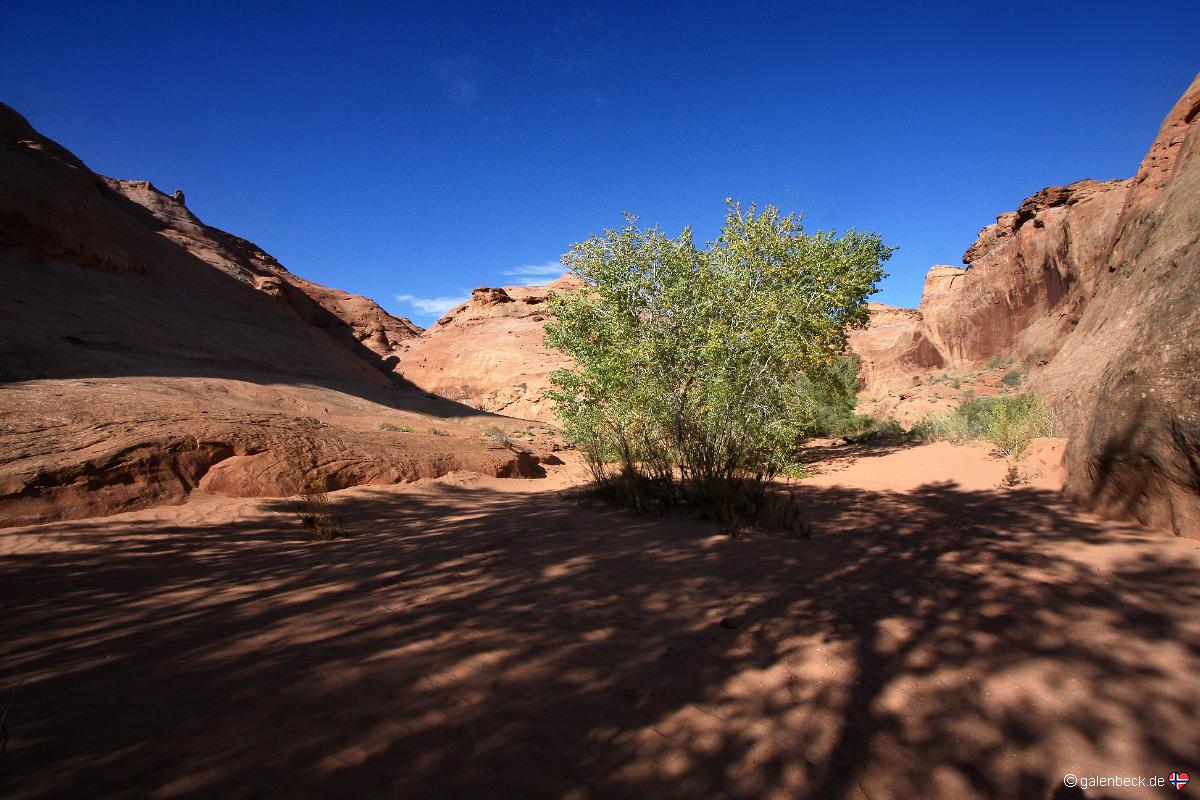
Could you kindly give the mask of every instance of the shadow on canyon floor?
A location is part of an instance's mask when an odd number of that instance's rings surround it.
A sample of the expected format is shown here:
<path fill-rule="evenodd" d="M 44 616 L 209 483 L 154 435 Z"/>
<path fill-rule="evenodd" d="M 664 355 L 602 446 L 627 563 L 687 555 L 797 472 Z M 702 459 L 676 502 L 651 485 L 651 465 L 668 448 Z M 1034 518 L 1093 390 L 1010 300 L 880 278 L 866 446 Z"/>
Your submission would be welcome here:
<path fill-rule="evenodd" d="M 3 693 L 20 680 L 8 721 L 12 739 L 0 762 L 4 796 L 209 797 L 321 796 L 464 797 L 1048 797 L 1070 766 L 1081 772 L 1096 763 L 1149 772 L 1200 752 L 1200 647 L 1193 623 L 1200 613 L 1200 561 L 1175 556 L 1180 540 L 1080 517 L 1040 491 L 968 492 L 938 483 L 905 495 L 810 487 L 801 490 L 817 532 L 811 540 L 718 537 L 702 523 L 641 518 L 575 505 L 560 496 L 439 487 L 434 495 L 362 488 L 336 498 L 352 537 L 325 544 L 304 541 L 284 501 L 264 504 L 270 510 L 182 526 L 125 518 L 48 525 L 4 535 L 29 539 L 3 558 Z"/>

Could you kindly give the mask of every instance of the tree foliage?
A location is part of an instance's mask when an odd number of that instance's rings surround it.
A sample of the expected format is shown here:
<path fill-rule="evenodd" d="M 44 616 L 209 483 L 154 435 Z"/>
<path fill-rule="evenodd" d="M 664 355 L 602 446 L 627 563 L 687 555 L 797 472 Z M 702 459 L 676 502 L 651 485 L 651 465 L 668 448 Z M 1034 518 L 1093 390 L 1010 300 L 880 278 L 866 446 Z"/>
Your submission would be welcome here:
<path fill-rule="evenodd" d="M 884 274 L 881 265 L 892 252 L 875 233 L 804 233 L 799 217 L 768 205 L 760 212 L 730 202 L 720 237 L 702 248 L 696 246 L 690 227 L 674 239 L 626 214 L 626 225 L 572 246 L 563 263 L 583 283 L 580 292 L 555 296 L 546 342 L 573 357 L 577 367 L 552 374 L 555 400 L 567 434 L 589 457 L 600 481 L 612 479 L 604 464 L 615 462 L 637 508 L 651 497 L 666 503 L 680 494 L 721 518 L 728 517 L 738 482 L 766 480 L 793 467 L 797 439 L 818 429 L 833 407 L 852 408 L 856 377 L 847 376 L 846 328 L 867 323 L 866 300 Z"/>

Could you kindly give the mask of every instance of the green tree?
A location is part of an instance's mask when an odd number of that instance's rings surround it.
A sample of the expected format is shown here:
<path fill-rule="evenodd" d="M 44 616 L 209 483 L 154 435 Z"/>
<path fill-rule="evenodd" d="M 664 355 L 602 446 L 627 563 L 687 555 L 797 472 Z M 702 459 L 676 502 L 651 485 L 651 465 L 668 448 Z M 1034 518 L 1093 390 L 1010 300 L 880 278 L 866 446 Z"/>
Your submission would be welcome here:
<path fill-rule="evenodd" d="M 804 233 L 798 215 L 783 215 L 773 206 L 745 209 L 730 201 L 721 236 L 701 249 L 695 245 L 690 227 L 673 239 L 655 228 L 645 229 L 629 214 L 624 227 L 573 245 L 563 264 L 583 282 L 580 291 L 555 297 L 545 339 L 549 345 L 573 357 L 577 367 L 553 373 L 554 397 L 567 434 L 591 460 L 598 483 L 621 489 L 621 496 L 639 510 L 653 501 L 667 504 L 681 497 L 724 521 L 736 512 L 739 492 L 747 482 L 758 484 L 794 466 L 797 440 L 819 428 L 833 404 L 853 405 L 853 383 L 846 376 L 846 328 L 867 323 L 866 300 L 884 274 L 881 265 L 893 252 L 875 233 Z M 620 464 L 616 479 L 605 464 Z"/>

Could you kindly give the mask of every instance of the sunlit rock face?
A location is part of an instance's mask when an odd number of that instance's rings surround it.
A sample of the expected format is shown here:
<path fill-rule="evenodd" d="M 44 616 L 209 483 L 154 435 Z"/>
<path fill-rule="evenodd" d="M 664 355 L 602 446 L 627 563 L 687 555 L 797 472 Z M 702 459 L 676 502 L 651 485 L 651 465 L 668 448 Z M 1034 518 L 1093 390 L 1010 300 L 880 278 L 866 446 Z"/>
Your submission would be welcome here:
<path fill-rule="evenodd" d="M 474 290 L 469 301 L 452 310 L 418 338 L 406 341 L 399 351 L 397 371 L 406 380 L 423 389 L 485 411 L 547 422 L 555 421 L 553 404 L 546 396 L 551 372 L 570 363 L 562 354 L 547 348 L 544 343 L 545 307 L 551 293 L 572 291 L 579 285 L 573 277 L 567 275 L 545 286 L 482 287 Z"/>
<path fill-rule="evenodd" d="M 1027 387 L 1047 398 L 1063 433 L 1069 434 L 1067 492 L 1086 505 L 1109 514 L 1132 517 L 1188 535 L 1200 535 L 1200 305 L 1194 301 L 1200 282 L 1200 167 L 1200 82 L 1197 78 L 1168 116 L 1134 178 L 1105 182 L 1087 180 L 1042 190 L 983 230 L 964 256 L 967 268 L 934 266 L 927 277 L 918 313 L 873 306 L 871 327 L 852 335 L 851 346 L 864 359 L 865 396 L 886 394 L 939 368 L 951 373 L 975 370 L 994 357 L 1014 360 L 1028 369 Z"/>

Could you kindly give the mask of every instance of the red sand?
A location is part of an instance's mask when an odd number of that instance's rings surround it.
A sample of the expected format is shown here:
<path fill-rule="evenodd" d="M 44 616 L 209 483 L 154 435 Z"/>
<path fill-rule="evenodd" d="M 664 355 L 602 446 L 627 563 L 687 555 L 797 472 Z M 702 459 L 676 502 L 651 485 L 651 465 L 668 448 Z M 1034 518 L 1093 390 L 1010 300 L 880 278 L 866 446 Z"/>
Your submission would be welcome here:
<path fill-rule="evenodd" d="M 978 449 L 933 446 L 868 450 L 799 485 L 815 530 L 808 540 L 763 534 L 734 539 L 701 522 L 635 517 L 573 503 L 558 490 L 578 477 L 577 468 L 559 467 L 547 480 L 515 481 L 461 475 L 400 487 L 358 487 L 334 495 L 352 536 L 330 543 L 307 542 L 283 501 L 194 496 L 188 505 L 0 532 L 0 707 L 10 704 L 8 749 L 0 757 L 0 796 L 21 798 L 514 797 L 1042 798 L 1060 786 L 1063 774 L 1159 775 L 1200 765 L 1200 542 L 1076 514 L 1048 489 L 994 489 L 1003 466 Z M 1158 797 L 1148 790 L 1104 790 L 1106 797 Z"/>

